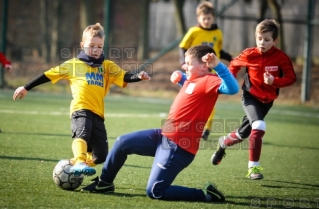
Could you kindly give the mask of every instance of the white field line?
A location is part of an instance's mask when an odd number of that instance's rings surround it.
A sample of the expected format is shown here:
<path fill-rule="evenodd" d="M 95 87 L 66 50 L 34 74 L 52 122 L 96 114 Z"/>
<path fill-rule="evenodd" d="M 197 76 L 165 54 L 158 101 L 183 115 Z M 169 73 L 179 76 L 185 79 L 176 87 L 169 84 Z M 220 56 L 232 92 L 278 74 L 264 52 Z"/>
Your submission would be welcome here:
<path fill-rule="evenodd" d="M 50 111 L 46 112 L 42 111 L 33 111 L 7 110 L 0 109 L 0 113 L 13 114 L 17 114 L 36 115 L 69 115 L 69 112 L 57 111 Z M 125 113 L 107 113 L 106 112 L 105 117 L 138 117 L 142 118 L 153 117 L 166 117 L 167 115 L 166 113 L 150 114 L 143 114 Z"/>
<path fill-rule="evenodd" d="M 38 115 L 69 115 L 69 112 L 59 111 L 28 111 L 14 110 L 10 110 L 0 109 L 0 113 L 13 114 L 17 114 Z M 283 115 L 290 116 L 294 116 L 310 118 L 319 118 L 319 114 L 312 113 L 308 112 L 303 112 L 284 110 L 271 110 L 269 114 Z M 151 117 L 158 117 L 162 118 L 163 117 L 167 117 L 167 113 L 149 114 L 144 114 L 124 113 L 107 113 L 106 112 L 105 117 L 138 117 L 142 118 Z M 227 108 L 225 109 L 229 109 L 231 108 Z"/>

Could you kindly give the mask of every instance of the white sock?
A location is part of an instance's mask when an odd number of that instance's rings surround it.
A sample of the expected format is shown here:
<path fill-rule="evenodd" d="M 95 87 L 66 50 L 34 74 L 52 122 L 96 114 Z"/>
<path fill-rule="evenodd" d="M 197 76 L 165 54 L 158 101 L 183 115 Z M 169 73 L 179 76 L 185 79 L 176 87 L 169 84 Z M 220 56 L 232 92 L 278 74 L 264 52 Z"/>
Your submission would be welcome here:
<path fill-rule="evenodd" d="M 220 137 L 219 140 L 219 146 L 224 149 L 226 149 L 226 147 L 224 143 L 224 141 L 226 137 L 227 136 L 222 136 L 224 137 Z"/>
<path fill-rule="evenodd" d="M 259 166 L 261 164 L 259 162 L 249 161 L 248 164 L 248 168 L 255 167 L 255 166 Z"/>

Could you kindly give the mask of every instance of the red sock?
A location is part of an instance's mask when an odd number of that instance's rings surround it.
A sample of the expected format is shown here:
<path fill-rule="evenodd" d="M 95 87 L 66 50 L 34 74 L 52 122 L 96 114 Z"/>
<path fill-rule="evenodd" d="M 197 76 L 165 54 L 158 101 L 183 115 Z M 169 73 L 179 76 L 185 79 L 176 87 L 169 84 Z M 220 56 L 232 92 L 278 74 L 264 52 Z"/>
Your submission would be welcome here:
<path fill-rule="evenodd" d="M 263 130 L 253 129 L 251 132 L 249 140 L 249 160 L 254 162 L 258 162 L 260 158 L 262 145 L 262 137 L 263 137 L 265 133 Z"/>
<path fill-rule="evenodd" d="M 236 135 L 236 131 L 234 131 L 232 132 L 226 136 L 225 140 L 224 141 L 225 146 L 227 147 L 231 146 L 235 144 L 237 144 L 243 141 L 243 140 L 238 138 Z"/>

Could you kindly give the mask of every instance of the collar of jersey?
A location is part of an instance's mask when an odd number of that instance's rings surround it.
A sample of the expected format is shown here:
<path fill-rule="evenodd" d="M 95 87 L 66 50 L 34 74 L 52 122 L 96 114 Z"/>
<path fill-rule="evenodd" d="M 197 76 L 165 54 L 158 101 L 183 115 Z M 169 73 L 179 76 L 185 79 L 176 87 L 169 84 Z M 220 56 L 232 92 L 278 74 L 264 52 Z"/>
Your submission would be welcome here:
<path fill-rule="evenodd" d="M 88 65 L 92 67 L 100 67 L 102 64 L 105 58 L 104 54 L 100 54 L 102 55 L 97 59 L 89 56 L 82 51 L 78 54 L 77 58 L 82 61 L 86 63 Z"/>

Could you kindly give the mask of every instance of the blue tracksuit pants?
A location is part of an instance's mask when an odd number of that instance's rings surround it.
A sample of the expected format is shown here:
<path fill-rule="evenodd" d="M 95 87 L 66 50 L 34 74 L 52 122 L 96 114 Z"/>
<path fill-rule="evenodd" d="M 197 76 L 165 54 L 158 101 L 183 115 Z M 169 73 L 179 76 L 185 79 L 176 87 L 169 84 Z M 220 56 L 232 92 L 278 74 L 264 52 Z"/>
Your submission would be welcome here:
<path fill-rule="evenodd" d="M 112 148 L 108 154 L 105 161 L 100 178 L 104 181 L 109 183 L 113 182 L 118 172 L 124 164 L 128 155 L 133 154 L 154 157 L 153 163 L 146 190 L 148 196 L 153 199 L 172 200 L 197 201 L 205 201 L 205 193 L 200 189 L 184 187 L 183 186 L 171 185 L 178 174 L 192 162 L 195 156 L 181 148 L 161 134 L 161 129 L 150 129 L 148 130 L 143 130 L 119 136 L 116 140 Z"/>

